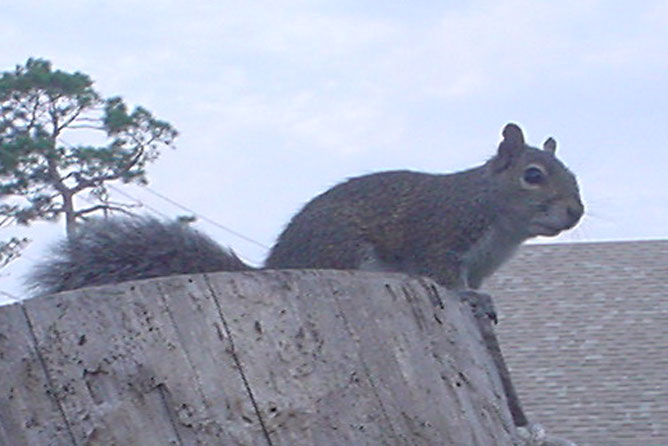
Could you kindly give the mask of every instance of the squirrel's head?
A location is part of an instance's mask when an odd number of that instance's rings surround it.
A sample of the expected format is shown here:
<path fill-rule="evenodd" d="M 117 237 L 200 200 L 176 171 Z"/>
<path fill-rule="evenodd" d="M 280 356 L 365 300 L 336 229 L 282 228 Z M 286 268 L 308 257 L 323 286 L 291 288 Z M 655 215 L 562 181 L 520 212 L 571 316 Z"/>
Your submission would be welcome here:
<path fill-rule="evenodd" d="M 501 198 L 502 214 L 509 216 L 514 226 L 522 228 L 525 237 L 544 236 L 553 236 L 576 225 L 582 216 L 584 209 L 580 196 L 576 178 L 555 155 L 556 141 L 552 138 L 546 139 L 542 150 L 526 144 L 522 131 L 516 124 L 511 123 L 506 125 L 503 131 L 503 139 L 499 146 L 497 154 L 487 163 L 489 175 L 493 178 L 494 188 Z"/>

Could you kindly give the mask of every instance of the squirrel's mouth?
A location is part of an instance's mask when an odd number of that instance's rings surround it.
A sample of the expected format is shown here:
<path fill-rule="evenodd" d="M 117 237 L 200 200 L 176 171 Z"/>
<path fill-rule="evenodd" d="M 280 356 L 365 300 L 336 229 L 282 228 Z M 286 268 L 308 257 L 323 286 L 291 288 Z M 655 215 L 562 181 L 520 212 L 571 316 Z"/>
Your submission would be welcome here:
<path fill-rule="evenodd" d="M 532 236 L 555 236 L 567 228 L 558 227 L 541 222 L 534 222 L 529 226 L 529 230 Z"/>

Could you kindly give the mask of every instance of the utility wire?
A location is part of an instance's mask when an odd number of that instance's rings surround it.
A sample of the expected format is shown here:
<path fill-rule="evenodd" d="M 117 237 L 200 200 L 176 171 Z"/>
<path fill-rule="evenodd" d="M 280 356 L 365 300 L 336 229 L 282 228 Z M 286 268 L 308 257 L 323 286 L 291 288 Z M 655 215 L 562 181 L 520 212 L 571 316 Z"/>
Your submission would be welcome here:
<path fill-rule="evenodd" d="M 143 186 L 147 191 L 177 207 L 190 213 L 198 218 L 211 224 L 239 238 L 265 249 L 269 249 L 269 247 L 228 227 L 225 226 L 179 203 L 146 186 Z"/>
<path fill-rule="evenodd" d="M 196 217 L 224 230 L 238 237 L 263 248 L 268 249 L 268 247 L 244 235 L 224 226 L 209 218 L 200 214 L 153 190 L 149 190 L 146 186 L 141 186 L 145 189 L 162 199 L 177 207 L 190 213 Z M 109 188 L 122 195 L 133 200 L 151 211 L 160 215 L 165 219 L 169 219 L 169 217 L 152 207 L 147 205 L 141 200 L 111 185 L 107 185 Z M 237 254 L 238 257 L 247 262 L 251 263 L 261 263 Z"/>
<path fill-rule="evenodd" d="M 166 219 L 170 218 L 165 214 L 153 207 L 145 203 L 141 200 L 133 196 L 110 184 L 106 184 L 105 186 L 115 191 L 115 192 L 128 198 L 139 204 L 140 206 L 145 208 L 154 213 Z"/>
<path fill-rule="evenodd" d="M 147 186 L 143 186 L 148 192 L 181 209 L 192 214 L 196 217 L 213 225 L 239 238 L 264 249 L 270 249 L 266 245 L 233 229 L 221 224 L 210 218 L 185 206 L 166 196 L 152 189 Z M 141 200 L 125 192 L 111 184 L 106 184 L 105 186 L 126 197 L 136 202 L 141 206 L 158 215 L 169 220 L 168 216 L 155 208 L 145 203 Z M 19 162 L 18 156 L 13 154 L 5 153 L 5 155 L 10 157 Z M 78 197 L 90 203 L 93 202 L 85 196 Z M 62 144 L 72 147 L 74 146 L 65 141 L 61 140 Z"/>

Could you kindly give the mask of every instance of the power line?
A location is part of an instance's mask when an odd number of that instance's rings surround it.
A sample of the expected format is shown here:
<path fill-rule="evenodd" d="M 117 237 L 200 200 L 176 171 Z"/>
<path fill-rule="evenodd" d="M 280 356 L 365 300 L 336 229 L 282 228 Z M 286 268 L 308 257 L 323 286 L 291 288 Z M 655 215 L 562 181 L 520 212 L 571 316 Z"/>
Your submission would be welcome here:
<path fill-rule="evenodd" d="M 269 249 L 269 247 L 262 243 L 214 220 L 179 203 L 172 199 L 146 186 L 143 186 L 147 191 L 169 203 L 185 211 L 190 213 L 196 217 L 213 225 L 239 238 L 264 249 Z M 155 208 L 145 203 L 141 200 L 123 191 L 111 184 L 104 185 L 125 197 L 134 201 L 143 207 L 165 219 L 169 219 L 168 216 Z M 5 155 L 10 157 L 19 162 L 18 156 L 6 152 Z M 65 146 L 73 147 L 73 145 L 61 139 L 61 141 Z M 83 196 L 79 198 L 91 203 L 91 200 Z"/>
<path fill-rule="evenodd" d="M 121 190 L 110 184 L 105 185 L 105 186 L 126 197 L 134 201 L 140 205 L 140 206 L 145 208 L 154 213 L 166 219 L 170 218 L 165 214 L 153 207 L 145 203 L 141 200 Z"/>
<path fill-rule="evenodd" d="M 152 189 L 147 186 L 143 186 L 147 191 L 177 207 L 190 213 L 198 218 L 211 224 L 239 238 L 265 249 L 269 249 L 269 247 L 255 240 L 219 223 L 171 199 Z"/>
<path fill-rule="evenodd" d="M 142 186 L 147 190 L 162 199 L 177 207 L 190 213 L 196 217 L 224 230 L 236 236 L 268 250 L 269 248 L 262 244 L 244 235 L 224 226 L 209 218 L 200 214 L 161 194 L 156 191 L 150 190 L 145 186 Z M 150 210 L 157 213 L 167 220 L 168 217 L 156 210 L 156 209 L 144 204 L 143 201 L 127 193 L 120 190 L 112 185 L 108 185 L 110 188 L 124 196 L 133 200 Z M 260 262 L 255 262 L 243 256 L 236 254 L 244 261 L 252 263 L 258 263 Z"/>

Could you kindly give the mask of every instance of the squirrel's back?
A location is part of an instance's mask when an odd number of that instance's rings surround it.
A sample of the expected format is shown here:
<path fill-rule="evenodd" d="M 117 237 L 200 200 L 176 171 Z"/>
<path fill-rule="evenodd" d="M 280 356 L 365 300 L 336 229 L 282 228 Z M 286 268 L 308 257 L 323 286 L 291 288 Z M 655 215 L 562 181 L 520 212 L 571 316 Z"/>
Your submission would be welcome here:
<path fill-rule="evenodd" d="M 461 190 L 463 183 L 479 190 L 492 190 L 482 184 L 485 180 L 480 167 L 465 171 L 448 174 L 434 174 L 404 170 L 375 173 L 352 178 L 331 188 L 307 203 L 291 220 L 274 245 L 265 263 L 266 268 L 319 268 L 406 271 L 406 257 L 423 248 L 423 243 L 433 243 L 440 240 L 454 250 L 465 250 L 469 246 L 459 246 L 459 234 L 483 229 L 491 224 L 490 214 L 474 208 L 466 191 Z M 488 193 L 479 193 L 477 207 L 493 206 Z"/>

